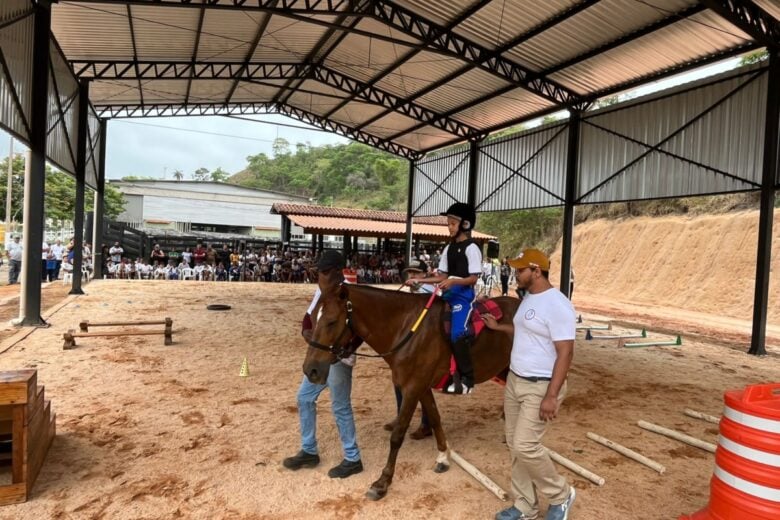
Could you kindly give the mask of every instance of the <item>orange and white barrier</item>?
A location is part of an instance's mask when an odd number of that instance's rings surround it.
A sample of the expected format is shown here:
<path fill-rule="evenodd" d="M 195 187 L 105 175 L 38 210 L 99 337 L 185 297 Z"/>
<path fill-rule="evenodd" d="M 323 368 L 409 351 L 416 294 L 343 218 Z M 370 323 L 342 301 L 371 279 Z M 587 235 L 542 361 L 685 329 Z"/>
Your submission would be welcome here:
<path fill-rule="evenodd" d="M 345 281 L 348 283 L 352 284 L 356 284 L 358 283 L 357 276 L 357 271 L 352 269 L 343 269 L 343 273 Z"/>
<path fill-rule="evenodd" d="M 711 492 L 709 505 L 697 513 L 680 517 L 680 520 L 780 520 L 780 383 L 750 386 L 738 391 L 727 391 L 724 396 L 725 406 L 720 425 L 720 435 L 716 454 L 714 474 L 711 480 Z"/>

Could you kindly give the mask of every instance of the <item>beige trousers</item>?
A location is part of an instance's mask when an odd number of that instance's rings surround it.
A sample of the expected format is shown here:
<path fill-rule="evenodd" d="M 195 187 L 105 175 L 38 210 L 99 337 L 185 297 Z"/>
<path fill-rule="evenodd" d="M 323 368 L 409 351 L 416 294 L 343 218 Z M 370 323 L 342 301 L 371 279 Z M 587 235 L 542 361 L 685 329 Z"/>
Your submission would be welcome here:
<path fill-rule="evenodd" d="M 506 423 L 506 441 L 511 453 L 512 471 L 512 493 L 515 498 L 513 505 L 526 515 L 534 518 L 538 513 L 537 490 L 547 497 L 550 503 L 555 505 L 564 503 L 568 497 L 570 488 L 565 478 L 558 474 L 541 441 L 548 424 L 539 418 L 540 405 L 546 393 L 549 382 L 541 381 L 534 383 L 520 378 L 509 371 L 505 392 L 504 408 Z M 567 384 L 563 384 L 558 397 L 559 407 L 565 396 Z"/>

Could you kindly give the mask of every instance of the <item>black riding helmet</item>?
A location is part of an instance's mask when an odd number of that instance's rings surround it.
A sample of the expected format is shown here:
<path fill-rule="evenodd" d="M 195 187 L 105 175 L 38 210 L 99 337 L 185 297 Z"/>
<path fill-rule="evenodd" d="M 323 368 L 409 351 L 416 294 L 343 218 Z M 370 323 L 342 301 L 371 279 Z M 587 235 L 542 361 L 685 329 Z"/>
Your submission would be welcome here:
<path fill-rule="evenodd" d="M 473 207 L 468 204 L 458 202 L 451 205 L 446 212 L 440 213 L 443 216 L 453 217 L 461 221 L 459 227 L 460 231 L 473 231 L 476 221 L 476 213 Z"/>

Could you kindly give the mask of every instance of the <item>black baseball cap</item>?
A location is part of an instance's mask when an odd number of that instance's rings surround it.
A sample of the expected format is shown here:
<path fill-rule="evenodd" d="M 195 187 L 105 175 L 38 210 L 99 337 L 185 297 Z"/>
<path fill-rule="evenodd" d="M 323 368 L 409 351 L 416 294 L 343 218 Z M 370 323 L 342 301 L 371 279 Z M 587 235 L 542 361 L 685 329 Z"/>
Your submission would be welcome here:
<path fill-rule="evenodd" d="M 332 250 L 327 250 L 322 255 L 318 261 L 317 268 L 320 271 L 325 271 L 333 269 L 343 269 L 345 265 L 344 257 L 338 251 Z"/>

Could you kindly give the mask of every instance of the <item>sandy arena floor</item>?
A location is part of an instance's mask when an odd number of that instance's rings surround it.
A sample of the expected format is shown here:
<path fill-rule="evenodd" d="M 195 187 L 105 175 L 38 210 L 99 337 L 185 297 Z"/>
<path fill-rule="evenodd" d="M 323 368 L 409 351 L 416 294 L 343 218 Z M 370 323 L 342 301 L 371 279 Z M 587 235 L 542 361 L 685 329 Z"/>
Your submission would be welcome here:
<path fill-rule="evenodd" d="M 436 451 L 432 440 L 407 441 L 401 451 L 394 484 L 385 500 L 371 503 L 363 495 L 378 476 L 387 456 L 389 435 L 381 426 L 395 415 L 395 404 L 388 369 L 380 360 L 360 360 L 354 374 L 353 403 L 366 472 L 345 480 L 330 480 L 325 473 L 342 458 L 326 392 L 322 395 L 319 436 L 323 463 L 317 469 L 289 472 L 280 461 L 300 449 L 295 399 L 305 347 L 299 335 L 299 323 L 315 287 L 299 285 L 97 281 L 87 286 L 88 295 L 67 300 L 50 318 L 51 328 L 38 330 L 0 355 L 1 369 L 35 368 L 57 415 L 57 435 L 28 504 L 0 507 L 0 519 L 125 519 L 448 518 L 489 518 L 505 505 L 455 465 L 443 476 L 433 472 Z M 713 455 L 636 427 L 641 418 L 715 443 L 717 427 L 682 415 L 684 407 L 719 415 L 724 390 L 757 382 L 780 381 L 777 355 L 759 359 L 737 350 L 700 341 L 686 341 L 684 346 L 618 350 L 615 341 L 585 341 L 580 333 L 564 409 L 547 436 L 546 445 L 606 478 L 602 488 L 563 470 L 578 489 L 574 520 L 672 519 L 706 505 Z M 504 488 L 509 489 L 509 455 L 502 441 L 502 387 L 486 382 L 470 397 L 437 396 L 451 445 Z M 174 318 L 174 346 L 164 347 L 161 336 L 81 339 L 76 350 L 62 351 L 62 333 L 82 320 L 147 319 L 166 316 Z M 668 467 L 663 476 L 586 439 L 589 430 L 635 449 Z M 228 303 L 234 310 L 221 313 L 206 311 L 207 303 Z M 245 379 L 237 377 L 243 356 L 248 357 L 251 375 Z M 0 481 L 9 479 L 9 468 L 0 468 Z M 0 353 L 11 344 L 7 339 L 0 347 Z"/>

